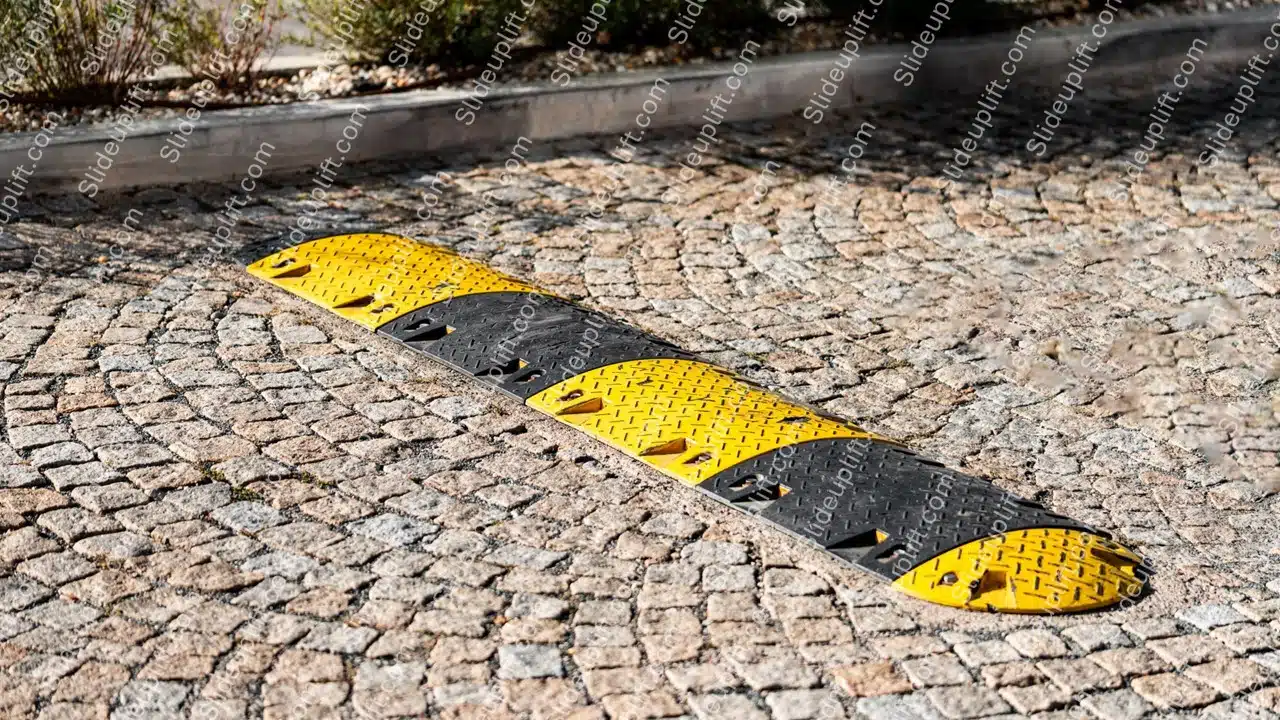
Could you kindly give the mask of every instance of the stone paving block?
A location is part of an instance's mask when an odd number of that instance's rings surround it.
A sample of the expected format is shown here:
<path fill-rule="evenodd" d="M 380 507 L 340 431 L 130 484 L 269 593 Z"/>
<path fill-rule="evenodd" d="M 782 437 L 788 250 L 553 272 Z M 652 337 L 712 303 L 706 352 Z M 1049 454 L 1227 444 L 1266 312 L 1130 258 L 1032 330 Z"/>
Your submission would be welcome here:
<path fill-rule="evenodd" d="M 1068 651 L 1064 643 L 1054 634 L 1046 630 L 1028 630 L 1012 633 L 1005 640 L 1026 658 L 1037 659 L 1061 657 L 1067 655 Z"/>
<path fill-rule="evenodd" d="M 378 631 L 368 628 L 356 628 L 337 623 L 320 623 L 313 627 L 309 633 L 299 641 L 297 647 L 303 649 L 342 654 L 351 654 L 363 652 L 378 635 Z"/>
<path fill-rule="evenodd" d="M 935 706 L 923 693 L 908 695 L 891 695 L 859 699 L 856 705 L 856 710 L 872 720 L 900 720 L 908 717 L 921 720 L 946 720 L 946 716 L 942 715 Z"/>
<path fill-rule="evenodd" d="M 1119 626 L 1108 623 L 1092 623 L 1079 625 L 1064 629 L 1062 633 L 1067 639 L 1073 642 L 1087 652 L 1109 648 L 1122 647 L 1129 645 L 1128 639 Z"/>
<path fill-rule="evenodd" d="M 1011 707 L 996 692 L 985 688 L 936 687 L 927 690 L 927 696 L 942 714 L 950 718 L 974 718 L 995 715 L 1009 711 Z"/>
<path fill-rule="evenodd" d="M 57 490 L 62 491 L 82 486 L 97 485 L 105 485 L 123 479 L 119 473 L 100 462 L 89 462 L 75 465 L 64 465 L 50 468 L 44 471 L 46 475 Z"/>
<path fill-rule="evenodd" d="M 399 547 L 413 543 L 427 535 L 432 534 L 438 530 L 437 526 L 416 519 L 394 514 L 384 513 L 353 522 L 347 525 L 347 530 L 393 547 Z"/>
<path fill-rule="evenodd" d="M 1120 648 L 1098 652 L 1090 655 L 1088 659 L 1096 663 L 1109 672 L 1118 675 L 1146 675 L 1171 670 L 1172 666 L 1153 652 L 1147 649 L 1127 648 Z"/>
<path fill-rule="evenodd" d="M 1222 642 L 1206 635 L 1188 635 L 1149 641 L 1146 646 L 1175 667 L 1201 663 L 1230 656 L 1231 652 Z"/>
<path fill-rule="evenodd" d="M 561 676 L 564 672 L 559 650 L 553 645 L 504 645 L 498 650 L 499 666 L 499 677 L 505 679 L 528 679 Z"/>
<path fill-rule="evenodd" d="M 98 458 L 108 467 L 120 470 L 127 470 L 138 467 L 161 464 L 173 460 L 173 455 L 163 447 L 149 443 L 122 443 L 98 447 L 95 452 Z"/>
<path fill-rule="evenodd" d="M 283 523 L 284 519 L 280 512 L 266 504 L 257 502 L 240 501 L 219 507 L 210 513 L 210 518 L 235 531 L 256 534 L 266 529 Z"/>
<path fill-rule="evenodd" d="M 90 462 L 94 459 L 94 455 L 83 444 L 71 442 L 62 442 L 38 448 L 31 452 L 30 461 L 33 466 L 40 469 L 46 469 L 66 465 Z"/>
<path fill-rule="evenodd" d="M 1182 610 L 1175 616 L 1180 620 L 1195 626 L 1203 631 L 1208 631 L 1214 628 L 1240 622 L 1246 622 L 1249 618 L 1228 605 L 1199 605 Z"/>
<path fill-rule="evenodd" d="M 292 580 L 297 580 L 307 573 L 319 567 L 319 563 L 314 559 L 301 555 L 285 552 L 271 552 L 247 559 L 239 566 L 244 572 L 256 573 L 266 576 L 277 576 Z"/>
<path fill-rule="evenodd" d="M 685 562 L 698 567 L 714 564 L 731 565 L 745 564 L 748 560 L 747 548 L 741 544 L 721 542 L 704 541 L 689 544 L 681 552 L 681 559 Z"/>
<path fill-rule="evenodd" d="M 924 688 L 942 685 L 962 685 L 970 683 L 972 678 L 961 663 L 958 658 L 952 655 L 933 655 L 904 661 L 901 664 L 902 669 L 911 680 L 915 686 Z"/>
<path fill-rule="evenodd" d="M 139 505 L 147 501 L 148 494 L 127 483 L 114 483 L 109 485 L 77 487 L 70 492 L 70 497 L 81 505 L 95 513 L 102 514 Z"/>
<path fill-rule="evenodd" d="M 834 668 L 830 672 L 840 688 L 849 695 L 855 698 L 869 697 L 910 692 L 913 686 L 911 681 L 895 669 L 892 662 L 871 662 Z"/>
<path fill-rule="evenodd" d="M 1001 641 L 988 641 L 973 643 L 959 643 L 954 646 L 953 650 L 965 664 L 971 667 L 975 667 L 999 663 L 1006 663 L 1018 661 L 1022 656 L 1008 643 Z"/>
<path fill-rule="evenodd" d="M 1143 717 L 1150 711 L 1154 709 L 1144 698 L 1131 690 L 1123 689 L 1088 696 L 1081 700 L 1081 704 L 1102 720 L 1136 720 Z"/>
<path fill-rule="evenodd" d="M 0 469 L 0 488 L 16 488 L 36 486 L 44 483 L 44 478 L 35 468 L 24 465 L 2 465 Z"/>
<path fill-rule="evenodd" d="M 1066 705 L 1071 701 L 1072 695 L 1058 687 L 1051 685 L 1009 686 L 999 691 L 999 695 L 1014 709 L 1021 713 L 1028 714 L 1047 711 Z M 978 705 L 973 709 L 995 709 L 995 706 L 988 706 Z"/>
<path fill-rule="evenodd" d="M 0 562 L 10 565 L 60 549 L 61 545 L 55 541 L 41 536 L 35 528 L 28 526 L 15 531 L 5 533 L 0 539 Z"/>
<path fill-rule="evenodd" d="M 1252 689 L 1257 689 L 1274 682 L 1273 676 L 1256 664 L 1244 659 L 1231 659 L 1191 666 L 1186 669 L 1186 676 L 1212 688 L 1226 696 L 1236 695 Z"/>
<path fill-rule="evenodd" d="M 234 486 L 240 487 L 253 482 L 286 476 L 288 472 L 287 466 L 259 455 L 250 455 L 231 458 L 212 466 L 212 470 L 218 473 Z"/>
<path fill-rule="evenodd" d="M 120 511 L 115 514 L 115 518 L 128 530 L 139 533 L 146 533 L 161 525 L 192 519 L 200 513 L 194 509 L 163 501 L 159 501 Z"/>
<path fill-rule="evenodd" d="M 72 552 L 58 552 L 43 555 L 23 562 L 17 565 L 16 570 L 46 585 L 59 586 L 92 574 L 96 571 L 96 566 L 79 555 Z"/>
<path fill-rule="evenodd" d="M 11 428 L 8 433 L 8 442 L 15 450 L 27 450 L 62 442 L 68 442 L 72 439 L 69 430 L 62 425 L 31 425 L 23 427 Z"/>
<path fill-rule="evenodd" d="M 689 698 L 689 706 L 698 720 L 728 720 L 732 719 L 751 720 L 765 720 L 770 716 L 761 709 L 748 697 L 744 695 L 728 694 L 715 694 L 694 696 Z"/>
<path fill-rule="evenodd" d="M 106 560 L 122 560 L 151 553 L 154 548 L 153 543 L 146 537 L 130 532 L 119 532 L 102 535 L 98 535 L 78 541 L 71 548 L 77 552 L 91 559 Z"/>
<path fill-rule="evenodd" d="M 167 714 L 171 716 L 176 715 L 191 691 L 190 686 L 185 683 L 149 680 L 135 680 L 125 685 L 118 693 L 116 712 L 124 717 L 135 716 L 142 717 L 148 714 L 162 716 Z"/>
<path fill-rule="evenodd" d="M 1133 679 L 1132 687 L 1135 692 L 1156 707 L 1162 710 L 1195 708 L 1206 705 L 1220 698 L 1218 691 L 1172 672 Z"/>
<path fill-rule="evenodd" d="M 0 578 L 0 611 L 11 611 L 20 610 L 52 595 L 52 591 L 43 585 L 28 578 L 17 576 L 13 576 L 6 578 Z"/>
<path fill-rule="evenodd" d="M 62 586 L 58 593 L 65 598 L 89 603 L 98 607 L 105 607 L 123 598 L 143 592 L 151 588 L 150 584 L 133 576 L 114 570 L 104 570 Z"/>

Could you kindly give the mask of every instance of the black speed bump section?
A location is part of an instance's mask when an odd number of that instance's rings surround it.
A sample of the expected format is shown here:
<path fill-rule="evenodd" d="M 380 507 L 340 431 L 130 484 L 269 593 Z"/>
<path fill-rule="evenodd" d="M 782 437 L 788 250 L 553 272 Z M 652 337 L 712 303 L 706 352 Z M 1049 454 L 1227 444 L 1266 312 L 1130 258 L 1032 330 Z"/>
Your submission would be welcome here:
<path fill-rule="evenodd" d="M 486 383 L 534 408 L 603 441 L 670 476 L 819 547 L 851 566 L 892 582 L 894 587 L 918 598 L 954 607 L 1009 612 L 1062 613 L 1104 607 L 1138 595 L 1146 582 L 1139 557 L 1092 528 L 1003 491 L 987 481 L 953 471 L 860 428 L 765 390 L 647 333 L 544 292 L 442 248 L 399 236 L 371 233 L 323 238 L 280 250 L 249 264 L 249 272 Z"/>
<path fill-rule="evenodd" d="M 852 566 L 879 575 L 912 594 L 948 605 L 1027 612 L 1084 610 L 1108 605 L 1127 588 L 1137 592 L 1139 559 L 1092 528 L 1005 492 L 990 482 L 952 471 L 907 449 L 869 440 L 836 439 L 811 441 L 778 449 L 731 467 L 700 484 L 699 489 L 822 548 Z M 922 588 L 916 568 L 937 564 L 938 583 Z M 1005 545 L 991 537 L 1020 537 L 1019 531 L 1038 531 L 1036 542 Z M 982 566 L 978 545 L 987 540 L 987 561 L 999 561 L 1000 570 Z M 969 556 L 948 557 L 947 552 L 973 546 Z M 1098 539 L 1086 544 L 1085 536 Z"/>
<path fill-rule="evenodd" d="M 543 294 L 519 292 L 492 292 L 461 296 L 420 308 L 377 328 L 378 333 L 387 335 L 460 371 L 493 383 L 498 389 L 523 401 L 566 379 L 603 366 L 638 359 L 677 358 L 693 359 L 692 355 L 660 339 L 564 300 Z"/>

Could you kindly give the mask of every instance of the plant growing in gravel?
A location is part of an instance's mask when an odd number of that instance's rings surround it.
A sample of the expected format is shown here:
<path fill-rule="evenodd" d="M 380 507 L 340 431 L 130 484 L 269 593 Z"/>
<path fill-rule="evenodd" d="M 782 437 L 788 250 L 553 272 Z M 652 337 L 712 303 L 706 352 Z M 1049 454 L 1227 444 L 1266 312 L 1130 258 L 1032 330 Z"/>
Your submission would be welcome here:
<path fill-rule="evenodd" d="M 128 84 L 155 71 L 153 49 L 156 44 L 157 16 L 163 0 L 132 0 L 125 2 L 110 0 L 9 0 L 5 16 L 0 22 L 0 62 L 5 67 L 6 86 L 18 88 L 47 99 L 118 102 Z"/>
<path fill-rule="evenodd" d="M 674 24 L 687 14 L 688 0 L 613 0 L 608 9 L 607 18 L 599 27 L 596 42 L 601 46 L 624 47 L 647 46 L 666 46 L 679 39 L 671 36 L 673 28 L 678 32 L 687 26 Z M 739 45 L 750 36 L 775 27 L 763 0 L 705 0 L 695 22 L 688 22 L 688 41 L 693 47 L 705 48 L 725 44 Z M 542 7 L 539 28 L 540 40 L 552 47 L 558 47 L 572 40 L 582 28 L 583 20 L 596 0 L 560 0 Z"/>
<path fill-rule="evenodd" d="M 244 0 L 221 9 L 193 0 L 172 0 L 162 15 L 174 44 L 174 62 L 182 65 L 194 77 L 210 79 L 221 88 L 242 88 L 250 84 L 255 66 L 270 59 L 279 48 L 282 39 L 274 33 L 275 25 L 286 16 L 282 8 L 267 0 Z"/>
<path fill-rule="evenodd" d="M 453 60 L 463 63 L 487 62 L 497 41 L 496 35 L 502 31 L 508 14 L 514 12 L 526 17 L 524 26 L 527 34 L 534 26 L 535 19 L 530 11 L 517 0 L 482 0 L 478 2 L 460 2 L 463 8 L 451 39 L 449 54 Z"/>
<path fill-rule="evenodd" d="M 990 31 L 1011 21 L 1023 12 L 1016 4 L 981 0 L 954 0 L 942 3 L 949 16 L 937 33 L 939 37 Z M 897 35 L 909 38 L 919 35 L 936 6 L 940 4 L 938 0 L 896 0 L 882 4 L 872 25 L 873 32 L 890 36 Z M 842 22 L 848 22 L 861 10 L 869 10 L 864 0 L 817 0 L 812 11 L 819 16 L 824 8 L 830 18 Z"/>
<path fill-rule="evenodd" d="M 398 49 L 414 61 L 433 59 L 443 54 L 465 10 L 464 3 L 459 0 L 378 0 L 374 1 L 348 0 L 293 0 L 292 10 L 313 34 L 309 41 L 312 45 L 336 45 L 342 48 L 347 59 L 365 61 L 388 61 Z"/>

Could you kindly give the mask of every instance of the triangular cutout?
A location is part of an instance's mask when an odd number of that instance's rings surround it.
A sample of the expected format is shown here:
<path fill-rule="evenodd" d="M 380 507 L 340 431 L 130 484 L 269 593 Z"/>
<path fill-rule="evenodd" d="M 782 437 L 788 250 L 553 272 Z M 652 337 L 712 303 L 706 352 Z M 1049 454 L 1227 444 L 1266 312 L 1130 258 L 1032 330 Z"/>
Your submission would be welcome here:
<path fill-rule="evenodd" d="M 403 341 L 407 343 L 414 342 L 419 343 L 434 342 L 442 339 L 454 331 L 453 327 L 442 324 L 432 326 L 424 324 L 413 332 L 405 335 Z"/>
<path fill-rule="evenodd" d="M 335 309 L 350 309 L 368 307 L 376 298 L 372 295 L 363 295 L 334 306 Z"/>
<path fill-rule="evenodd" d="M 310 272 L 311 268 L 311 264 L 306 264 L 277 273 L 273 275 L 273 279 L 290 278 L 295 278 L 303 276 Z"/>
<path fill-rule="evenodd" d="M 603 409 L 603 402 L 601 398 L 592 398 L 563 409 L 557 412 L 557 415 L 586 414 L 598 412 Z"/>
<path fill-rule="evenodd" d="M 842 550 L 867 549 L 879 545 L 889 536 L 881 530 L 868 530 L 844 538 L 831 545 L 826 546 L 826 549 L 831 551 Z"/>
<path fill-rule="evenodd" d="M 674 440 L 651 447 L 641 452 L 641 456 L 670 455 L 678 455 L 687 452 L 687 444 L 684 438 Z"/>

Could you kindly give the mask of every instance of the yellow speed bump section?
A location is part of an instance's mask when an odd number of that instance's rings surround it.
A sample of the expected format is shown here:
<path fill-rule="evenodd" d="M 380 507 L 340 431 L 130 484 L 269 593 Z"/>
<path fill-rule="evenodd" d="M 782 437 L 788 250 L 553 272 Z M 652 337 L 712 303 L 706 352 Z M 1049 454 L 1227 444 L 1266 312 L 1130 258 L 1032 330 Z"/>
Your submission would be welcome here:
<path fill-rule="evenodd" d="M 415 309 L 456 296 L 489 292 L 528 292 L 536 289 L 444 248 L 389 234 L 364 233 L 329 237 L 304 243 L 272 254 L 248 266 L 248 272 L 368 328 L 372 329 Z"/>
<path fill-rule="evenodd" d="M 1140 594 L 1144 581 L 1140 573 L 1141 558 L 1122 546 L 1095 534 L 1073 529 L 1041 528 L 1015 531 L 974 541 L 945 552 L 894 580 L 893 587 L 920 599 L 957 608 L 1016 613 L 1052 614 L 1085 611 L 1109 606 Z"/>
<path fill-rule="evenodd" d="M 820 415 L 748 383 L 724 369 L 698 361 L 668 358 L 628 361 L 597 368 L 564 381 L 529 398 L 528 404 L 609 444 L 683 482 L 694 486 L 728 467 L 765 452 L 811 440 L 834 438 L 880 438 L 850 423 Z"/>

